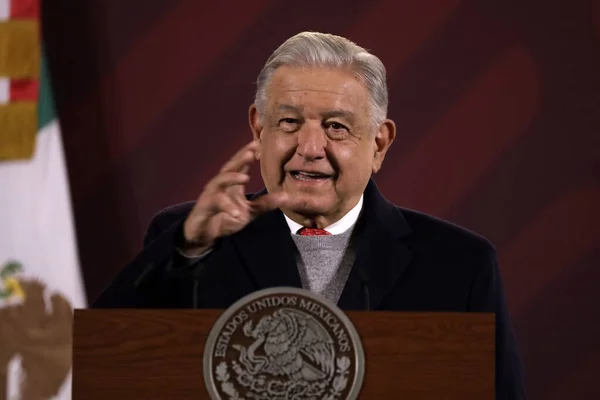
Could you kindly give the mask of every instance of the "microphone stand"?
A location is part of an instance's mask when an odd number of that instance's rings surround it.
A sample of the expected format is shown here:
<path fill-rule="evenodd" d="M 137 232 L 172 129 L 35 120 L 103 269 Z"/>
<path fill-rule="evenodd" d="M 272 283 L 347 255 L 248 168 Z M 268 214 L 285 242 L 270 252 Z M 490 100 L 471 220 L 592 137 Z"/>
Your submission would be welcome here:
<path fill-rule="evenodd" d="M 363 300 L 366 311 L 371 311 L 370 306 L 369 280 L 369 278 L 366 272 L 363 269 L 359 269 L 357 270 L 363 292 Z"/>

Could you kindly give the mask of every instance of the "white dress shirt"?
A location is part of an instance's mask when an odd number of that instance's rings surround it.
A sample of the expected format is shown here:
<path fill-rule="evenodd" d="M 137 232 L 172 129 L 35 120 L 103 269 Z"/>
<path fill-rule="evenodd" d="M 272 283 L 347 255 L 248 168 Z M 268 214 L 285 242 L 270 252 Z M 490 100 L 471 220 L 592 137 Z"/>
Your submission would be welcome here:
<path fill-rule="evenodd" d="M 356 206 L 351 209 L 346 215 L 339 220 L 325 228 L 325 229 L 333 235 L 344 233 L 346 231 L 356 222 L 362 209 L 364 195 L 361 196 Z M 283 214 L 292 234 L 296 234 L 303 226 L 290 219 L 290 218 Z M 185 258 L 198 260 L 203 258 L 212 252 L 212 247 L 200 255 L 194 256 L 188 256 L 181 250 L 177 248 L 178 253 Z"/>

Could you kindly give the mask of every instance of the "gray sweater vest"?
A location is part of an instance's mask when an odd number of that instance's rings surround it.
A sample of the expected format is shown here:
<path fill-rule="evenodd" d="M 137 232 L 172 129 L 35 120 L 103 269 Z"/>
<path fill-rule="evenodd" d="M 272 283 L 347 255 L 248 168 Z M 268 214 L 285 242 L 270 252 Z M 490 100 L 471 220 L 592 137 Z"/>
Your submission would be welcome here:
<path fill-rule="evenodd" d="M 303 236 L 291 234 L 298 250 L 297 261 L 303 288 L 324 296 L 334 303 L 338 302 L 354 262 L 355 256 L 350 245 L 350 241 L 354 225 L 343 233 L 329 236 Z"/>

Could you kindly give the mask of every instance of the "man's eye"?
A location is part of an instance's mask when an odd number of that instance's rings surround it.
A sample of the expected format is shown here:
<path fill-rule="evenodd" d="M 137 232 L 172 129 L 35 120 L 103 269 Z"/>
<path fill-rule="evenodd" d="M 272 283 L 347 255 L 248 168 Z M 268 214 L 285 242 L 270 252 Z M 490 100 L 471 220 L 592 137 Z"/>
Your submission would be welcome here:
<path fill-rule="evenodd" d="M 280 119 L 278 124 L 280 129 L 285 132 L 290 132 L 288 133 L 294 132 L 298 130 L 300 126 L 300 122 L 298 119 L 294 118 L 283 118 L 281 119 Z"/>
<path fill-rule="evenodd" d="M 332 122 L 329 126 L 335 130 L 337 130 L 348 129 L 343 125 L 341 124 L 336 122 Z"/>
<path fill-rule="evenodd" d="M 325 130 L 326 128 L 330 133 L 341 134 L 349 132 L 348 128 L 342 124 L 338 122 L 330 122 L 325 124 Z"/>

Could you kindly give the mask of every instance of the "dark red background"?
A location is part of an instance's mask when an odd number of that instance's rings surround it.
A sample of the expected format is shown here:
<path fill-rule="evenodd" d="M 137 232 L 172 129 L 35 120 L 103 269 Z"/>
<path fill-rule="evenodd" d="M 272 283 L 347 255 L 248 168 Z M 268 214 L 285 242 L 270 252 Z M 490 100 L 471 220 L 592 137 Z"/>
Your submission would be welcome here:
<path fill-rule="evenodd" d="M 163 206 L 196 198 L 204 183 L 234 151 L 251 139 L 246 110 L 252 100 L 256 76 L 271 51 L 288 37 L 302 30 L 318 30 L 344 35 L 375 52 L 388 67 L 391 104 L 389 114 L 397 123 L 400 134 L 376 180 L 385 194 L 396 203 L 443 217 L 485 235 L 497 245 L 510 307 L 525 358 L 530 396 L 534 399 L 600 399 L 600 244 L 600 1 L 505 0 L 491 1 L 430 0 L 324 1 L 289 2 L 274 0 L 232 1 L 165 0 L 125 1 L 121 0 L 85 1 L 56 0 L 44 2 L 44 31 L 68 159 L 81 257 L 89 299 L 93 300 L 114 274 L 136 254 L 149 219 Z M 256 172 L 251 189 L 261 187 Z"/>

